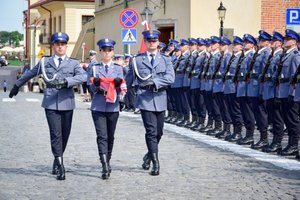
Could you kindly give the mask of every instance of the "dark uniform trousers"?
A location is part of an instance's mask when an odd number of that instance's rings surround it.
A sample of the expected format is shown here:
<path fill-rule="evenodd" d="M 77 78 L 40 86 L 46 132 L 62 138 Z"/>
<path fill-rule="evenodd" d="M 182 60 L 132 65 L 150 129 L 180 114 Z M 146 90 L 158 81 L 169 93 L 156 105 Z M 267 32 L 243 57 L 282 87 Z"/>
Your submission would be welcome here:
<path fill-rule="evenodd" d="M 63 156 L 64 150 L 65 152 L 66 147 L 69 137 L 71 129 L 72 120 L 73 114 L 73 110 L 69 110 L 65 111 L 55 110 L 45 109 L 45 112 L 50 132 L 51 146 L 52 152 L 55 157 L 59 157 Z"/>
<path fill-rule="evenodd" d="M 135 109 L 134 103 L 135 99 L 136 92 L 135 91 L 135 87 L 130 87 L 132 88 L 129 88 L 125 96 L 125 104 L 127 108 L 131 109 Z"/>
<path fill-rule="evenodd" d="M 117 122 L 119 117 L 119 112 L 108 112 L 92 111 L 92 115 L 97 135 L 97 144 L 98 148 L 99 156 L 102 154 L 111 154 L 113 149 L 114 139 L 114 135 L 116 127 Z"/>
<path fill-rule="evenodd" d="M 205 92 L 202 90 L 200 90 L 199 93 L 198 102 L 196 102 L 196 107 L 198 112 L 198 116 L 202 118 L 206 118 L 206 113 L 207 111 L 204 98 Z"/>
<path fill-rule="evenodd" d="M 283 117 L 287 127 L 289 136 L 295 138 L 293 139 L 298 139 L 300 134 L 300 129 L 299 110 L 299 103 L 293 101 L 289 101 L 287 98 L 282 98 L 281 101 Z"/>
<path fill-rule="evenodd" d="M 240 106 L 237 96 L 236 98 L 236 93 L 233 93 L 229 94 L 224 94 L 224 98 L 227 103 L 228 107 L 228 110 L 232 120 L 233 125 L 236 127 L 242 127 L 243 123 L 243 120 Z"/>
<path fill-rule="evenodd" d="M 182 87 L 181 90 L 181 95 L 180 93 L 181 100 L 180 98 L 181 103 L 180 101 L 181 104 L 180 105 L 182 109 L 182 114 L 187 115 L 189 114 L 190 110 L 189 103 L 188 98 L 189 100 L 189 87 Z"/>
<path fill-rule="evenodd" d="M 260 101 L 258 97 L 249 97 L 250 101 L 250 105 L 254 115 L 259 131 L 265 133 L 267 132 L 268 124 L 268 118 L 265 103 Z"/>
<path fill-rule="evenodd" d="M 222 92 L 216 92 L 218 93 L 214 93 L 214 94 L 218 107 L 219 108 L 222 119 L 222 121 L 226 124 L 230 124 L 232 123 L 231 116 L 230 116 L 227 103 L 224 99 L 224 93 Z"/>
<path fill-rule="evenodd" d="M 177 99 L 177 91 L 176 93 L 177 88 L 170 88 L 169 92 L 170 96 L 170 100 L 169 98 L 171 105 L 172 111 L 179 112 L 178 109 L 179 104 L 175 103 L 177 102 L 176 97 Z"/>
<path fill-rule="evenodd" d="M 272 116 L 268 119 L 270 119 L 273 126 L 273 134 L 276 135 L 281 136 L 283 135 L 284 127 L 284 122 L 281 109 L 281 105 L 280 101 L 276 100 L 276 103 L 274 98 L 271 98 L 266 101 L 267 110 L 268 114 L 268 116 Z"/>
<path fill-rule="evenodd" d="M 191 112 L 193 116 L 198 116 L 198 110 L 199 108 L 198 109 L 199 104 L 198 106 L 200 95 L 200 93 L 199 88 L 195 88 L 197 89 L 191 89 L 190 92 L 190 104 Z"/>
<path fill-rule="evenodd" d="M 184 94 L 181 93 L 183 92 L 182 88 L 174 88 L 175 92 L 175 98 L 176 106 L 175 106 L 178 113 L 183 113 L 182 102 L 182 98 L 180 97 Z"/>
<path fill-rule="evenodd" d="M 250 99 L 247 97 L 238 97 L 239 103 L 240 103 L 241 111 L 244 123 L 246 129 L 250 131 L 254 131 L 255 127 L 255 120 L 254 115 L 251 109 L 250 104 Z"/>
<path fill-rule="evenodd" d="M 141 110 L 141 114 L 144 125 L 146 132 L 145 137 L 146 143 L 148 150 L 149 153 L 158 153 L 158 145 L 161 138 L 163 134 L 163 130 L 164 120 L 165 111 L 158 112 L 143 110 Z"/>
<path fill-rule="evenodd" d="M 171 101 L 173 101 L 172 90 L 169 86 L 166 91 L 167 95 L 167 110 L 171 111 L 175 110 L 173 108 L 174 103 Z"/>
<path fill-rule="evenodd" d="M 204 98 L 206 107 L 208 111 L 209 119 L 212 119 L 218 122 L 221 122 L 222 120 L 219 108 L 216 101 L 216 97 L 215 94 L 212 93 L 212 91 L 206 91 L 205 96 Z"/>

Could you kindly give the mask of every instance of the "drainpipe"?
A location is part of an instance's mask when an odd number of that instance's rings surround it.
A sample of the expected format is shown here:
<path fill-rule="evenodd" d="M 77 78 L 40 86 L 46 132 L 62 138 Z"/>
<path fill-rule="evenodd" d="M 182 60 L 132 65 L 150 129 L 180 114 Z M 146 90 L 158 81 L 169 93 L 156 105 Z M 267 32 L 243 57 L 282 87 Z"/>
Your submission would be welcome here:
<path fill-rule="evenodd" d="M 129 46 L 125 44 L 124 44 L 123 48 L 124 46 L 123 51 L 125 53 L 130 53 L 128 52 Z M 124 0 L 124 9 L 128 8 L 128 0 Z"/>
<path fill-rule="evenodd" d="M 26 33 L 26 37 L 25 41 L 26 43 L 25 54 L 25 58 L 28 59 L 28 49 L 29 41 L 28 41 L 29 39 L 28 34 L 29 34 L 30 18 L 30 0 L 28 0 L 28 8 L 27 12 L 26 25 L 26 31 L 25 29 Z"/>
<path fill-rule="evenodd" d="M 42 8 L 47 11 L 48 11 L 50 16 L 49 22 L 49 26 L 50 38 L 52 34 L 52 14 L 51 10 L 50 10 L 46 8 L 42 5 L 41 4 L 41 8 Z M 50 55 L 52 55 L 52 49 L 50 46 Z"/>

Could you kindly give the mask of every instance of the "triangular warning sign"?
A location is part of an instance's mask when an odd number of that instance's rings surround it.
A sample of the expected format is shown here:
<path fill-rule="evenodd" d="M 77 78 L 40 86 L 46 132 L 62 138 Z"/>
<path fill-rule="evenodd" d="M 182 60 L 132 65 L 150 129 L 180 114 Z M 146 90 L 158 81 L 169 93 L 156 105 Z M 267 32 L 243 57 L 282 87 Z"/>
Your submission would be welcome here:
<path fill-rule="evenodd" d="M 130 29 L 128 29 L 127 33 L 125 35 L 122 40 L 122 42 L 136 42 L 137 40 L 136 39 L 132 33 Z"/>

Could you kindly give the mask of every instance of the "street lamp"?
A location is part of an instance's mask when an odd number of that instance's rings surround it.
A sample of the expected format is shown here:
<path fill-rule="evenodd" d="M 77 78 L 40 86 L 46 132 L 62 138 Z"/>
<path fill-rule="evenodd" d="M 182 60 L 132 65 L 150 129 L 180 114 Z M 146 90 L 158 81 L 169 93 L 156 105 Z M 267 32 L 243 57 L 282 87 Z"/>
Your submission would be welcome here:
<path fill-rule="evenodd" d="M 225 19 L 226 9 L 225 7 L 224 7 L 222 2 L 220 2 L 220 5 L 217 10 L 218 11 L 218 15 L 220 20 L 220 36 L 223 36 L 223 27 L 224 29 L 223 24 L 223 20 Z"/>
<path fill-rule="evenodd" d="M 141 16 L 143 21 L 147 21 L 150 25 L 151 22 L 151 18 L 152 20 L 153 13 L 148 7 L 148 0 L 145 0 L 145 6 L 144 10 L 140 13 Z"/>

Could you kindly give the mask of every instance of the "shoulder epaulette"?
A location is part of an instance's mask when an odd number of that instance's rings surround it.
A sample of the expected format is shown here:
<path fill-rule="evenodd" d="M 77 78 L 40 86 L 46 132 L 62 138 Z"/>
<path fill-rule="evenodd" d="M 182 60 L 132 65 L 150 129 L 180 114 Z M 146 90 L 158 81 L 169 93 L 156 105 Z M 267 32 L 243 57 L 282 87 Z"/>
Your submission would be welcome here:
<path fill-rule="evenodd" d="M 114 65 L 121 66 L 122 67 L 120 64 L 116 63 L 114 63 Z"/>
<path fill-rule="evenodd" d="M 137 53 L 139 54 L 135 55 L 135 57 L 139 56 L 143 56 L 147 53 Z"/>
<path fill-rule="evenodd" d="M 74 60 L 78 61 L 79 59 L 71 57 L 68 58 Z"/>
<path fill-rule="evenodd" d="M 41 57 L 52 57 L 49 55 L 44 55 Z"/>
<path fill-rule="evenodd" d="M 169 57 L 171 56 L 164 54 L 160 54 L 164 57 Z"/>
<path fill-rule="evenodd" d="M 295 53 L 293 54 L 299 54 L 299 51 L 297 50 L 292 51 Z"/>

